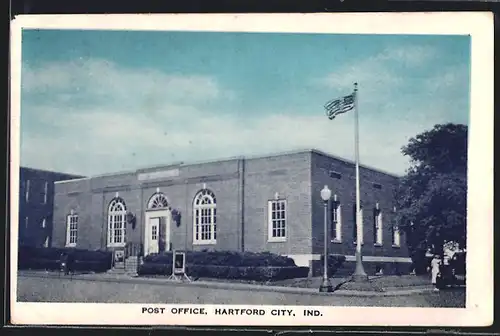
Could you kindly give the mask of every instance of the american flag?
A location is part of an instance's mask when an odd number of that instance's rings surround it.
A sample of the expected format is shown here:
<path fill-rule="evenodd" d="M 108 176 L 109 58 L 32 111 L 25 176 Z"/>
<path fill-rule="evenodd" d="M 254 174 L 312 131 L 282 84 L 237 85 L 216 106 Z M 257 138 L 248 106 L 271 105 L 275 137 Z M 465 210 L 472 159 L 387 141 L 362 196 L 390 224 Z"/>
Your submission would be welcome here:
<path fill-rule="evenodd" d="M 353 109 L 355 105 L 355 92 L 353 94 L 332 100 L 328 102 L 324 105 L 326 112 L 327 117 L 332 121 L 336 116 L 340 114 L 345 113 Z"/>

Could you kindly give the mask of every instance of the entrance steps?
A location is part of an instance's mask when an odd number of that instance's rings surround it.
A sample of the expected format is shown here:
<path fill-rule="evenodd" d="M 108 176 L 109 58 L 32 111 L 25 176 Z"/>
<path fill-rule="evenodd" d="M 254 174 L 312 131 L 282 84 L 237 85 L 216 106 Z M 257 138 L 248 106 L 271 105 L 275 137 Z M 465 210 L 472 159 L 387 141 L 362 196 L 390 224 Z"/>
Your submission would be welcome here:
<path fill-rule="evenodd" d="M 137 274 L 138 258 L 137 256 L 128 256 L 130 257 L 126 258 L 124 262 L 117 262 L 115 263 L 113 268 L 107 271 L 108 274 Z"/>

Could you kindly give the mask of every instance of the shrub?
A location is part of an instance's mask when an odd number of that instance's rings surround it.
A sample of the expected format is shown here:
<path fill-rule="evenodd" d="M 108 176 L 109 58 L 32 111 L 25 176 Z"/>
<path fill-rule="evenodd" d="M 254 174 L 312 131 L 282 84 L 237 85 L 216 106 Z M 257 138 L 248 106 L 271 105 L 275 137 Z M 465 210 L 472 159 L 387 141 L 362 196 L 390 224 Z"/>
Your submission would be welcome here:
<path fill-rule="evenodd" d="M 296 266 L 294 261 L 291 258 L 274 254 L 267 252 L 244 252 L 222 251 L 210 251 L 206 252 L 198 251 L 186 251 L 186 264 L 205 265 L 214 265 L 240 267 L 275 266 L 287 267 Z M 143 259 L 145 263 L 150 263 L 171 264 L 173 259 L 173 252 L 164 252 L 160 254 L 152 254 L 147 256 Z"/>
<path fill-rule="evenodd" d="M 430 264 L 431 258 L 430 258 L 426 256 L 426 252 L 423 250 L 417 250 L 411 255 L 412 263 L 412 267 L 417 275 L 422 275 L 427 273 L 427 267 L 430 267 Z"/>
<path fill-rule="evenodd" d="M 327 261 L 328 265 L 328 276 L 331 277 L 341 268 L 346 259 L 347 258 L 343 255 L 330 254 Z M 323 254 L 320 259 L 320 263 L 319 268 L 321 272 L 323 275 L 324 258 Z"/>
<path fill-rule="evenodd" d="M 300 277 L 307 277 L 309 267 L 297 267 L 291 258 L 274 254 L 267 252 L 244 252 L 222 251 L 186 251 L 186 270 L 187 274 L 193 277 L 200 277 L 226 279 L 240 279 L 262 281 L 286 279 Z M 154 254 L 146 256 L 143 260 L 143 264 L 139 266 L 138 274 L 143 275 L 170 275 L 172 270 L 173 252 L 165 252 L 160 254 Z"/>
<path fill-rule="evenodd" d="M 100 272 L 104 272 L 111 268 L 111 264 L 113 256 L 112 252 L 96 250 L 96 251 L 87 250 L 72 248 L 44 248 L 20 246 L 18 253 L 18 265 L 19 269 L 34 269 L 59 270 L 60 268 L 61 254 L 66 253 L 72 261 L 71 270 Z"/>
<path fill-rule="evenodd" d="M 186 265 L 186 272 L 189 276 L 197 278 L 235 279 L 260 281 L 283 280 L 293 278 L 307 277 L 309 269 L 308 267 L 286 266 L 288 267 L 273 266 L 269 267 L 263 266 L 238 267 L 214 265 Z M 172 264 L 165 264 L 145 263 L 139 266 L 138 275 L 171 275 L 172 271 Z"/>

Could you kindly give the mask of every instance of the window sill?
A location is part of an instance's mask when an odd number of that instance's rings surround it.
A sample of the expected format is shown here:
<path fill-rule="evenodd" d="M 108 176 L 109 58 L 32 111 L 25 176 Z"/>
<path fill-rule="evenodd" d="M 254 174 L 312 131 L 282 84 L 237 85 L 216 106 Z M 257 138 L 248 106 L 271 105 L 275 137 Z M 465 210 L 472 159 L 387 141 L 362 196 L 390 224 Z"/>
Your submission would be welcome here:
<path fill-rule="evenodd" d="M 342 242 L 342 240 L 338 239 L 334 239 L 330 241 L 332 242 L 330 243 L 341 244 Z"/>
<path fill-rule="evenodd" d="M 381 243 L 375 243 L 374 246 L 377 247 L 381 247 L 384 245 Z"/>
<path fill-rule="evenodd" d="M 199 240 L 197 241 L 193 241 L 193 245 L 216 245 L 216 240 L 207 240 L 205 241 Z"/>
<path fill-rule="evenodd" d="M 393 243 L 392 247 L 395 248 L 399 248 L 402 246 L 398 245 L 394 245 Z"/>
<path fill-rule="evenodd" d="M 112 244 L 108 244 L 107 247 L 125 247 L 126 243 L 114 243 Z"/>
<path fill-rule="evenodd" d="M 286 237 L 280 237 L 278 238 L 274 237 L 272 238 L 268 238 L 268 243 L 279 243 L 286 242 Z"/>
<path fill-rule="evenodd" d="M 74 244 L 66 244 L 65 247 L 76 247 L 76 243 L 72 243 Z"/>

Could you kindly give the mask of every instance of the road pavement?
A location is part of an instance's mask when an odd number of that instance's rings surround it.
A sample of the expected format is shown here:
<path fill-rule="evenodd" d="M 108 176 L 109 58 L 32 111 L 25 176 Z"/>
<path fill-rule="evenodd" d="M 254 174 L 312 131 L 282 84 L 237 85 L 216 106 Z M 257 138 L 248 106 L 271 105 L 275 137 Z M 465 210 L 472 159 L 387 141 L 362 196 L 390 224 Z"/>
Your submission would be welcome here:
<path fill-rule="evenodd" d="M 201 287 L 194 284 L 187 286 L 180 286 L 173 283 L 152 283 L 109 281 L 94 281 L 86 279 L 52 278 L 34 277 L 19 275 L 17 279 L 18 301 L 27 302 L 73 302 L 102 303 L 163 303 L 172 304 L 176 303 L 193 304 L 236 304 L 259 305 L 296 305 L 339 306 L 404 307 L 465 307 L 465 289 L 444 290 L 437 292 L 395 296 L 367 296 L 363 297 L 340 295 L 312 295 L 308 293 L 284 293 L 269 291 L 213 288 Z"/>

